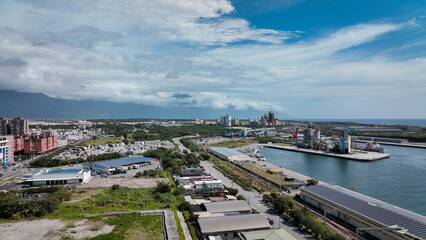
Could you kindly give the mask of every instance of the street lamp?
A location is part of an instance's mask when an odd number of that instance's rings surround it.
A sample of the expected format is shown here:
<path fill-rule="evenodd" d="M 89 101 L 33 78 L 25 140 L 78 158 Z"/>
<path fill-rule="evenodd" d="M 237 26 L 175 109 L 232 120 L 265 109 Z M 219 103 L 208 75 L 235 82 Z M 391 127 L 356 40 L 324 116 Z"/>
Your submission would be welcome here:
<path fill-rule="evenodd" d="M 393 225 L 389 227 L 385 227 L 369 228 L 356 228 L 356 240 L 358 240 L 359 231 L 366 230 L 382 230 L 399 231 L 405 231 L 407 230 L 403 228 L 398 226 L 399 225 Z"/>

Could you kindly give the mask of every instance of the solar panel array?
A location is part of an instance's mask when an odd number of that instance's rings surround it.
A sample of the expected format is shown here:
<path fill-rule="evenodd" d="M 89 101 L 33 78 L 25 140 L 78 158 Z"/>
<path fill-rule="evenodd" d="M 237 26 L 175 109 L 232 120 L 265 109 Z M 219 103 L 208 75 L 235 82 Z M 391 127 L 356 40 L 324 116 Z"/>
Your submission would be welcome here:
<path fill-rule="evenodd" d="M 306 187 L 305 190 L 312 193 L 320 196 L 331 201 L 356 212 L 365 216 L 373 220 L 381 223 L 387 226 L 397 225 L 400 227 L 407 229 L 409 233 L 426 240 L 426 224 L 423 223 L 416 220 L 400 214 L 381 207 L 372 205 L 367 202 L 333 189 L 326 186 L 320 185 L 316 186 Z"/>

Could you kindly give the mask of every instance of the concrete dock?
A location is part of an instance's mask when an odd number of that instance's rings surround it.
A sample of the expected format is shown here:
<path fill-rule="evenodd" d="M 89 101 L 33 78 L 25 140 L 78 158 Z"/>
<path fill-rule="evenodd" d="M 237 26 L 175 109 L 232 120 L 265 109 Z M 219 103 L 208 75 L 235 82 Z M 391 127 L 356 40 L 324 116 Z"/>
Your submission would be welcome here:
<path fill-rule="evenodd" d="M 360 161 L 374 161 L 383 159 L 391 157 L 390 156 L 390 154 L 374 152 L 359 153 L 351 154 L 333 153 L 316 150 L 311 149 L 299 148 L 295 146 L 282 146 L 271 144 L 258 144 L 264 147 L 266 147 L 284 150 L 300 152 L 307 153 L 315 154 L 324 156 L 333 157 L 351 160 Z"/>

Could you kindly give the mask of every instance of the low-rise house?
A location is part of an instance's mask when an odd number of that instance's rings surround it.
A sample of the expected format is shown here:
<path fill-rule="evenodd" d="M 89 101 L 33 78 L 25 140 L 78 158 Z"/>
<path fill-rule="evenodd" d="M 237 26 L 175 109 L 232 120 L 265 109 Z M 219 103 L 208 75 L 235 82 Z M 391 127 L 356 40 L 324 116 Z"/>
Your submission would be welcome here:
<path fill-rule="evenodd" d="M 181 175 L 182 177 L 191 176 L 202 176 L 204 172 L 204 168 L 200 166 L 196 166 L 198 167 L 185 167 L 181 168 Z"/>

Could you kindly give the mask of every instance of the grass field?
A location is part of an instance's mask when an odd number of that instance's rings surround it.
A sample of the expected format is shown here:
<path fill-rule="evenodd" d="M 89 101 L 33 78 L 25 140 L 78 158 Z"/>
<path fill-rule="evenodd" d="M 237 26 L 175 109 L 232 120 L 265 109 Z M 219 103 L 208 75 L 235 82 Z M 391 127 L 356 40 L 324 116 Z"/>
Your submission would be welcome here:
<path fill-rule="evenodd" d="M 275 174 L 270 174 L 260 166 L 256 164 L 252 164 L 250 165 L 242 165 L 242 167 L 251 171 L 252 171 L 260 176 L 264 177 L 270 181 L 278 184 L 285 185 L 293 185 L 293 183 L 291 182 L 285 181 L 283 177 Z"/>
<path fill-rule="evenodd" d="M 155 188 L 137 188 L 119 187 L 118 189 L 114 190 L 110 188 L 103 190 L 97 194 L 77 202 L 69 203 L 61 203 L 56 211 L 51 214 L 47 215 L 50 218 L 66 219 L 75 220 L 93 217 L 100 213 L 111 212 L 128 211 L 147 210 L 167 208 L 178 205 L 183 200 L 183 196 L 175 196 L 172 192 L 164 193 L 159 193 L 155 192 Z M 73 196 L 73 199 L 78 199 L 78 196 Z"/>
<path fill-rule="evenodd" d="M 213 144 L 210 146 L 219 147 L 223 147 L 234 148 L 244 146 L 246 145 L 258 143 L 258 140 L 254 139 L 241 139 L 239 140 L 231 141 L 216 143 L 217 144 Z"/>
<path fill-rule="evenodd" d="M 118 138 L 110 139 L 102 139 L 90 140 L 83 143 L 81 144 L 85 146 L 92 145 L 99 145 L 109 143 L 118 143 L 122 142 L 121 138 L 117 137 Z"/>
<path fill-rule="evenodd" d="M 102 234 L 90 239 L 94 240 L 120 240 L 122 239 L 133 240 L 139 239 L 160 240 L 164 239 L 163 232 L 163 226 L 162 219 L 160 215 L 147 215 L 143 216 L 135 214 L 124 214 L 122 215 L 113 216 L 105 217 L 97 217 L 103 221 L 110 225 L 115 225 L 114 229 L 110 233 L 106 234 Z M 91 219 L 95 221 L 95 218 Z"/>

